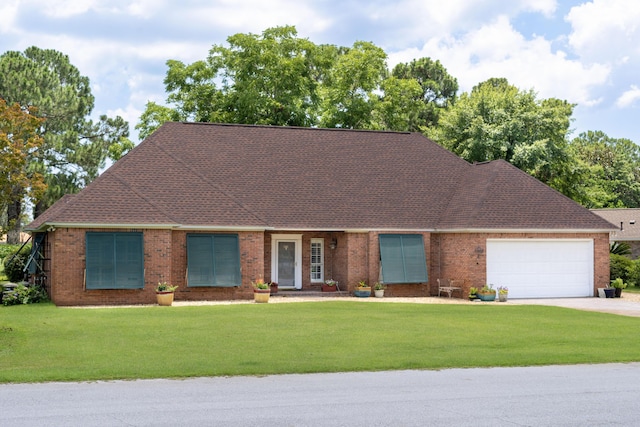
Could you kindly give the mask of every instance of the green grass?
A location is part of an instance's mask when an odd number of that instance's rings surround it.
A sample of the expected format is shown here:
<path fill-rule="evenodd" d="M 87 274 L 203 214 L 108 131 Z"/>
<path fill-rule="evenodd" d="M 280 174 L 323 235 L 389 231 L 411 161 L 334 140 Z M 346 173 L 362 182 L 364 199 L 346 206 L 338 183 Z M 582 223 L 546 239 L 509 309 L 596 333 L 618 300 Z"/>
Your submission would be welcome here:
<path fill-rule="evenodd" d="M 623 294 L 626 292 L 637 294 L 640 293 L 640 287 L 636 286 L 629 286 L 623 290 Z"/>
<path fill-rule="evenodd" d="M 580 311 L 555 307 L 487 304 L 460 305 L 378 304 L 344 301 L 280 304 L 249 304 L 205 306 L 84 309 L 58 308 L 50 304 L 0 307 L 0 382 L 70 381 L 173 377 L 244 375 L 374 370 L 426 369 L 640 361 L 639 318 Z"/>

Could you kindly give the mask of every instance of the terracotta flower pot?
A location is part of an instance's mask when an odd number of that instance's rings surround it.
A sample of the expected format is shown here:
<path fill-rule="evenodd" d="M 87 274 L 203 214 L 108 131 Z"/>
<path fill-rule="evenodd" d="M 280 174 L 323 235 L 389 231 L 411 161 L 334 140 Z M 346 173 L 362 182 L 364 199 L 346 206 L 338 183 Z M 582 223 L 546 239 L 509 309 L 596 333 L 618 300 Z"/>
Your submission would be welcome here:
<path fill-rule="evenodd" d="M 171 306 L 173 302 L 174 298 L 174 292 L 156 292 L 157 302 L 158 306 Z"/>
<path fill-rule="evenodd" d="M 270 289 L 255 289 L 253 290 L 254 294 L 254 301 L 257 303 L 268 303 L 269 301 L 270 293 Z"/>

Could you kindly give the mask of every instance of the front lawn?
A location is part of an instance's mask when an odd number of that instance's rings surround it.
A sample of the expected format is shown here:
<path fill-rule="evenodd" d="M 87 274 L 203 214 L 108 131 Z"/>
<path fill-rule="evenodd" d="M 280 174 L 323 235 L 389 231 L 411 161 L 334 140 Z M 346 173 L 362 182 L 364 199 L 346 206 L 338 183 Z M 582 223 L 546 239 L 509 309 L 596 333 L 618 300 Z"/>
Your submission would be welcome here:
<path fill-rule="evenodd" d="M 453 305 L 398 303 L 368 303 L 345 301 L 301 303 L 87 309 L 57 308 L 51 304 L 0 307 L 0 382 L 68 381 L 149 378 L 382 370 L 621 362 L 640 361 L 639 318 L 573 310 L 556 307 L 490 304 Z"/>

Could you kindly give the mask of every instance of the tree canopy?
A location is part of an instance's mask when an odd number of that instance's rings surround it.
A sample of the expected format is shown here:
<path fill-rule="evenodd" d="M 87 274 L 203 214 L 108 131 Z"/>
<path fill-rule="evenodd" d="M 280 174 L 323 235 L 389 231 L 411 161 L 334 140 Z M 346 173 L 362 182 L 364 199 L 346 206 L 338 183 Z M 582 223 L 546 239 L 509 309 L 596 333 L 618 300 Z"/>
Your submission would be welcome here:
<path fill-rule="evenodd" d="M 30 159 L 29 168 L 43 176 L 48 189 L 37 199 L 34 212 L 36 216 L 64 194 L 76 192 L 97 177 L 100 168 L 104 167 L 107 157 L 116 158 L 134 146 L 128 139 L 128 124 L 121 117 L 109 118 L 103 115 L 96 123 L 88 118 L 94 107 L 94 98 L 90 90 L 89 79 L 81 75 L 78 69 L 71 64 L 67 55 L 54 50 L 31 47 L 22 52 L 8 51 L 0 56 L 0 95 L 10 105 L 17 103 L 25 111 L 35 106 L 34 114 L 43 119 L 36 132 L 45 140 L 39 151 L 40 155 Z M 20 217 L 22 197 L 9 210 L 9 220 Z"/>
<path fill-rule="evenodd" d="M 30 111 L 22 109 L 19 104 L 7 105 L 4 99 L 0 98 L 0 172 L 0 211 L 4 211 L 12 204 L 20 201 L 25 194 L 33 200 L 41 197 L 46 187 L 43 176 L 29 167 L 30 163 L 41 155 L 40 149 L 45 141 L 36 133 L 43 121 L 33 115 L 35 108 Z M 2 234 L 15 224 L 8 223 L 2 226 Z"/>
<path fill-rule="evenodd" d="M 640 207 L 640 147 L 628 139 L 620 138 L 621 139 L 612 138 L 600 131 L 588 131 L 581 134 L 570 142 L 570 149 L 577 162 L 581 162 L 587 171 L 584 178 L 583 184 L 587 195 L 585 205 L 592 208 L 623 207 Z"/>
<path fill-rule="evenodd" d="M 294 26 L 268 28 L 260 34 L 236 34 L 227 38 L 227 45 L 213 45 L 206 59 L 187 64 L 174 60 L 167 61 L 168 70 L 164 81 L 167 94 L 167 106 L 149 102 L 136 128 L 143 139 L 165 121 L 172 120 L 225 122 L 232 123 L 398 130 L 416 130 L 433 125 L 438 121 L 436 111 L 449 105 L 455 96 L 457 84 L 440 63 L 425 59 L 401 67 L 392 76 L 387 67 L 387 55 L 382 49 L 369 42 L 357 41 L 350 47 L 319 45 L 298 36 Z"/>
<path fill-rule="evenodd" d="M 567 139 L 574 105 L 555 98 L 539 100 L 533 90 L 520 90 L 502 78 L 493 78 L 479 84 L 472 89 L 470 93 L 463 93 L 451 107 L 443 111 L 437 127 L 430 134 L 436 141 L 466 160 L 476 162 L 504 159 L 554 188 L 571 197 L 580 198 L 580 189 L 577 181 L 580 175 L 570 155 Z"/>

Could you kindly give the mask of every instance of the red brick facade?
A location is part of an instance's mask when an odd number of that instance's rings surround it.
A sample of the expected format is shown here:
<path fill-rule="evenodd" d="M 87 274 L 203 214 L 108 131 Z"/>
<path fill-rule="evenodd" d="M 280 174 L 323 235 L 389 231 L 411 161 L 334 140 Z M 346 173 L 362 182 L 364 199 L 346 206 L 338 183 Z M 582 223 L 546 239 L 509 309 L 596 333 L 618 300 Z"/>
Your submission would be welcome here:
<path fill-rule="evenodd" d="M 238 288 L 188 287 L 186 283 L 186 231 L 158 229 L 134 230 L 104 229 L 70 229 L 60 228 L 48 233 L 51 270 L 48 274 L 47 285 L 52 301 L 57 305 L 96 305 L 155 304 L 155 285 L 162 280 L 179 286 L 174 300 L 227 300 L 252 298 L 251 281 L 261 278 L 272 281 L 271 242 L 273 233 L 257 231 L 238 231 L 240 249 L 242 284 Z M 435 233 L 423 232 L 428 272 L 430 283 L 388 286 L 385 295 L 390 297 L 409 296 L 427 296 L 437 294 L 436 278 L 441 277 L 459 279 L 467 293 L 469 286 L 482 286 L 486 281 L 486 239 L 491 238 L 589 238 L 594 240 L 594 296 L 597 288 L 607 286 L 609 279 L 609 237 L 607 233 L 553 234 L 511 233 Z M 380 270 L 378 232 L 364 232 L 358 233 L 297 231 L 290 234 L 302 235 L 302 290 L 320 290 L 321 283 L 311 282 L 310 265 L 311 238 L 324 238 L 324 277 L 339 281 L 341 290 L 352 290 L 358 281 L 364 280 L 371 284 L 379 281 Z M 143 231 L 145 284 L 143 289 L 127 290 L 86 290 L 84 286 L 85 258 L 85 235 L 86 231 Z M 335 239 L 336 249 L 330 249 L 330 242 Z"/>

